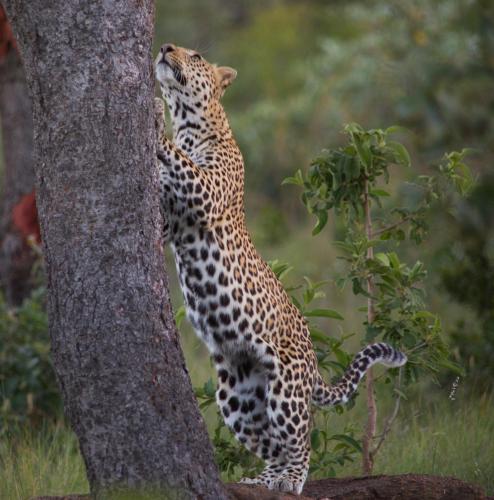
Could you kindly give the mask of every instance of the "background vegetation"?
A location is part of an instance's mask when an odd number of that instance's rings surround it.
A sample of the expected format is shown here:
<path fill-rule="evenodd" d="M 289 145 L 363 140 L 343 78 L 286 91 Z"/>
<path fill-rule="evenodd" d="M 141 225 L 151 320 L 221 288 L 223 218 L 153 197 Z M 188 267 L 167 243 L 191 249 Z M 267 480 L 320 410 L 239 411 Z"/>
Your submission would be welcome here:
<path fill-rule="evenodd" d="M 366 300 L 335 284 L 346 266 L 333 242 L 343 238 L 345 228 L 331 216 L 318 238 L 310 236 L 314 222 L 298 199 L 301 192 L 292 186 L 281 186 L 282 180 L 300 168 L 304 173 L 322 148 L 338 148 L 346 139 L 341 132 L 345 122 L 359 122 L 365 129 L 399 124 L 407 129 L 399 137 L 411 154 L 413 170 L 400 169 L 391 180 L 389 206 L 418 197 L 411 180 L 427 172 L 427 166 L 438 162 L 445 151 L 473 148 L 468 160 L 476 176 L 476 185 L 466 199 L 436 205 L 426 221 L 431 230 L 426 246 L 403 241 L 399 253 L 413 261 L 420 259 L 428 270 L 426 306 L 441 318 L 444 337 L 451 349 L 453 360 L 465 368 L 465 377 L 443 368 L 434 379 L 424 379 L 402 404 L 396 424 L 377 461 L 375 473 L 419 472 L 451 475 L 484 485 L 493 494 L 494 410 L 491 381 L 494 374 L 494 204 L 494 6 L 487 0 L 373 0 L 369 1 L 209 0 L 157 1 L 156 47 L 166 41 L 200 50 L 208 60 L 236 67 L 239 76 L 223 100 L 245 159 L 247 219 L 257 247 L 266 259 L 289 263 L 294 268 L 284 279 L 287 287 L 297 287 L 307 275 L 313 283 L 327 280 L 317 306 L 337 310 L 345 320 L 318 319 L 318 328 L 333 338 L 345 338 L 344 349 L 354 353 L 359 347 L 364 313 L 356 312 Z M 60 404 L 49 365 L 48 344 L 42 286 L 20 310 L 11 310 L 0 301 L 0 497 L 8 499 L 88 490 L 75 439 L 60 418 Z M 204 403 L 213 389 L 206 381 L 214 374 L 207 353 L 184 320 L 180 328 L 191 377 Z M 331 441 L 331 454 L 326 454 L 324 435 L 313 438 L 316 458 L 313 475 L 333 473 L 342 475 L 359 474 L 358 455 Z M 318 427 L 331 436 L 350 432 L 359 441 L 366 416 L 363 398 L 358 396 L 351 411 L 318 412 Z M 204 405 L 206 418 L 223 461 L 225 478 L 237 479 L 241 468 L 228 461 L 231 440 L 225 430 L 215 436 L 215 406 Z M 389 391 L 377 391 L 385 415 L 392 404 Z M 179 307 L 181 299 L 169 258 L 174 303 Z"/>

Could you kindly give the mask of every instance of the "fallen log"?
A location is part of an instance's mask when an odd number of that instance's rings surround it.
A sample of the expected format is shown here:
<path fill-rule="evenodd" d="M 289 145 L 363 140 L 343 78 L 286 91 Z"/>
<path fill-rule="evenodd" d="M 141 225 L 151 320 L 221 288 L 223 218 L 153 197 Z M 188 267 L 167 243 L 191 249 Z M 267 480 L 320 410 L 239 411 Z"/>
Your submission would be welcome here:
<path fill-rule="evenodd" d="M 488 500 L 481 487 L 450 477 L 410 474 L 389 476 L 385 475 L 360 477 L 332 478 L 310 481 L 305 486 L 301 496 L 297 497 L 291 494 L 274 492 L 258 486 L 230 484 L 226 487 L 235 500 L 293 500 L 297 498 L 301 500 L 381 500 L 385 499 L 408 500 Z"/>
<path fill-rule="evenodd" d="M 290 493 L 282 493 L 269 490 L 261 486 L 231 483 L 226 485 L 232 500 L 389 500 L 489 500 L 480 486 L 462 481 L 457 478 L 414 474 L 390 475 L 384 475 L 360 477 L 332 478 L 310 481 L 306 485 L 301 495 L 297 496 Z M 34 498 L 31 500 L 90 500 L 90 495 L 70 495 L 66 496 L 46 496 Z"/>

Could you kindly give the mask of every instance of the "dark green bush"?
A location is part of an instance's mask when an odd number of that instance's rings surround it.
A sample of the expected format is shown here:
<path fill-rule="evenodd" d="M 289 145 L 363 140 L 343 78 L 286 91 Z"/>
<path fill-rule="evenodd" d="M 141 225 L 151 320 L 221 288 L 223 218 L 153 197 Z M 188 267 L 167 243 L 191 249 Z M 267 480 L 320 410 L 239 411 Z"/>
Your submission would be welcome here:
<path fill-rule="evenodd" d="M 477 382 L 473 385 L 483 389 L 494 376 L 494 233 L 493 229 L 494 213 L 494 175 L 485 175 L 479 180 L 475 189 L 454 214 L 454 241 L 448 245 L 448 261 L 441 273 L 442 284 L 451 297 L 460 304 L 475 312 L 476 322 L 466 318 L 459 321 L 451 334 L 452 343 L 463 365 L 467 368 L 469 375 Z"/>
<path fill-rule="evenodd" d="M 50 361 L 47 317 L 44 306 L 45 289 L 39 288 L 33 292 L 30 298 L 24 301 L 21 307 L 13 309 L 8 307 L 2 295 L 0 295 L 0 433 L 4 432 L 11 424 L 28 422 L 32 424 L 36 424 L 43 419 L 54 417 L 60 413 L 61 407 L 61 401 L 53 369 Z"/>

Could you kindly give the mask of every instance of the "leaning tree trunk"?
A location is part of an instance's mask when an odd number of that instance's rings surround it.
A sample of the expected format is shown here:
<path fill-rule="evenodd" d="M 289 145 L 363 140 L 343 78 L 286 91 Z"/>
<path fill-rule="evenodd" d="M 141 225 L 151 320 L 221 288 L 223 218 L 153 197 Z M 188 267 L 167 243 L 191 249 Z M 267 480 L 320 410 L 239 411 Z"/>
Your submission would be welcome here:
<path fill-rule="evenodd" d="M 39 232 L 34 195 L 33 138 L 32 112 L 23 68 L 4 10 L 0 4 L 0 117 L 4 157 L 4 163 L 0 209 L 0 285 L 5 294 L 6 302 L 12 306 L 20 305 L 29 294 L 33 286 L 31 272 L 36 256 L 28 242 L 28 237 L 33 235 L 39 244 Z"/>
<path fill-rule="evenodd" d="M 152 0 L 89 2 L 85 0 L 4 0 L 23 58 L 33 105 L 38 207 L 48 281 L 48 308 L 54 366 L 61 386 L 66 412 L 79 439 L 93 493 L 116 487 L 163 487 L 175 498 L 226 498 L 213 458 L 212 450 L 194 396 L 176 333 L 169 300 L 160 237 L 161 222 L 158 209 L 153 112 L 154 83 L 151 54 L 154 8 Z"/>

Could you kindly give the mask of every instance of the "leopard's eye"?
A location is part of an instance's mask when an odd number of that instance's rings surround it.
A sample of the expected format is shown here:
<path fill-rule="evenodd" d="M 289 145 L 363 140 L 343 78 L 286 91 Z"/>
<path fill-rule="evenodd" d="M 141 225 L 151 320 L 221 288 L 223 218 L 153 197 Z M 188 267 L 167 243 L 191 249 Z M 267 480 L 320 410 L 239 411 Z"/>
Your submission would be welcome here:
<path fill-rule="evenodd" d="M 202 58 L 202 56 L 200 54 L 196 53 L 191 56 L 192 61 L 193 60 L 201 60 Z"/>

